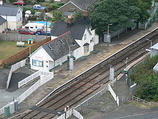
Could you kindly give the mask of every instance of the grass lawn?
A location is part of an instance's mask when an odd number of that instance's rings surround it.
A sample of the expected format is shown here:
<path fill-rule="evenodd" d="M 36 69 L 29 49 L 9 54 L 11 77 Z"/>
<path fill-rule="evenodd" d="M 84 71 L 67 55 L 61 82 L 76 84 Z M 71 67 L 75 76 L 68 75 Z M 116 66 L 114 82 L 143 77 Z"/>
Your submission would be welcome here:
<path fill-rule="evenodd" d="M 25 47 L 17 47 L 16 45 L 16 41 L 0 41 L 0 60 L 2 60 L 11 56 L 15 54 L 29 46 L 25 41 Z"/>

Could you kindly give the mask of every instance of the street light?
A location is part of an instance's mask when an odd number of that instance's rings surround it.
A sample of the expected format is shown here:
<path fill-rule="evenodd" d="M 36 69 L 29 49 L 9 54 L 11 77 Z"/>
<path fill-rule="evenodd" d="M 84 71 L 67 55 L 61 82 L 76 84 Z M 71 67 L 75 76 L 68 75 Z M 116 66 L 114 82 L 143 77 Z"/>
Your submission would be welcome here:
<path fill-rule="evenodd" d="M 110 30 L 110 25 L 111 25 L 113 24 L 108 24 L 107 33 L 107 43 L 109 44 L 111 41 L 111 37 L 109 31 L 110 31 L 109 28 Z"/>
<path fill-rule="evenodd" d="M 113 24 L 108 24 L 107 35 L 109 35 L 109 33 L 110 25 L 111 25 Z"/>
<path fill-rule="evenodd" d="M 73 47 L 77 44 L 72 44 L 74 45 L 69 45 L 69 70 L 72 71 L 74 67 L 73 61 L 74 59 L 74 57 L 71 50 L 71 47 Z"/>
<path fill-rule="evenodd" d="M 152 40 L 148 39 L 145 40 L 149 41 L 151 46 L 152 46 Z"/>
<path fill-rule="evenodd" d="M 126 57 L 126 62 L 125 60 L 126 67 L 127 69 L 128 61 L 128 57 Z"/>
<path fill-rule="evenodd" d="M 46 39 L 47 37 L 47 14 L 45 18 L 46 26 Z"/>

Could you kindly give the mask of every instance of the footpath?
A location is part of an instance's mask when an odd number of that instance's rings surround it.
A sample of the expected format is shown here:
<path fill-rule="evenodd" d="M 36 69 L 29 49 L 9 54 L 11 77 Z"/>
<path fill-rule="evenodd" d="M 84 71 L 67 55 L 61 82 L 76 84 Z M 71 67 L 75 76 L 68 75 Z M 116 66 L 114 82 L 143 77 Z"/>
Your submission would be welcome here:
<path fill-rule="evenodd" d="M 147 33 L 158 27 L 158 23 L 154 23 L 151 27 L 146 30 L 138 30 L 128 31 L 127 33 L 123 33 L 118 36 L 120 37 L 116 37 L 112 39 L 112 41 L 109 45 L 107 44 L 102 42 L 95 46 L 94 52 L 92 53 L 88 56 L 83 59 L 79 59 L 74 62 L 74 69 L 72 72 L 68 71 L 68 68 L 67 63 L 66 63 L 61 66 L 56 68 L 55 71 L 55 77 L 51 80 L 40 87 L 26 99 L 19 105 L 19 110 L 11 117 L 7 119 L 12 119 L 14 116 L 24 112 L 25 111 L 35 105 L 41 100 L 54 89 L 58 87 L 60 85 L 66 82 L 82 72 L 90 68 L 99 62 L 105 59 L 116 52 L 124 47 L 130 43 L 138 39 Z M 110 102 L 112 100 L 110 94 L 105 94 L 104 99 L 105 97 L 109 97 L 111 98 L 107 99 L 106 103 L 113 103 L 108 107 L 110 108 L 115 106 L 116 108 L 116 104 L 114 101 Z M 123 91 L 121 90 L 126 90 L 123 88 L 127 86 L 123 86 L 124 81 L 120 83 L 120 85 L 118 81 L 117 90 Z M 88 117 L 85 119 L 93 119 Z M 103 109 L 103 110 L 107 108 L 107 107 Z"/>

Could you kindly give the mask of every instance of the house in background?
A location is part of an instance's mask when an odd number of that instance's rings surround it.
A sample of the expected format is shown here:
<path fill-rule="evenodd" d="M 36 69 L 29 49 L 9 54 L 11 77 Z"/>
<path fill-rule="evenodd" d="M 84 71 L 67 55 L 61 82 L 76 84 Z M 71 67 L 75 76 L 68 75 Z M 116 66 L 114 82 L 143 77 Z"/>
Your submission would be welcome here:
<path fill-rule="evenodd" d="M 65 3 L 71 1 L 69 0 L 54 0 L 54 2 L 58 2 Z"/>
<path fill-rule="evenodd" d="M 3 30 L 4 32 L 7 27 L 7 22 L 5 18 L 4 20 L 4 18 L 0 16 L 0 34 L 1 32 L 2 34 Z"/>
<path fill-rule="evenodd" d="M 99 39 L 98 35 L 95 34 L 95 29 L 93 29 L 91 28 L 91 24 L 89 19 L 85 13 L 85 16 L 84 16 L 80 19 L 76 21 L 73 21 L 72 18 L 69 18 L 65 21 L 67 22 L 55 22 L 52 29 L 51 33 L 51 37 L 52 39 L 59 36 L 64 33 L 70 31 L 72 35 L 73 39 L 75 39 L 75 41 L 79 44 L 80 48 L 78 49 L 80 49 L 78 53 L 77 53 L 78 55 L 76 57 L 77 59 L 83 56 L 89 55 L 91 51 L 95 50 L 94 49 L 94 46 L 99 43 Z"/>
<path fill-rule="evenodd" d="M 14 7 L 8 6 L 0 5 L 0 16 L 7 20 L 7 24 L 6 28 L 11 28 L 9 29 L 14 30 L 15 28 L 15 30 L 19 29 L 22 25 L 22 8 L 18 7 Z"/>
<path fill-rule="evenodd" d="M 80 47 L 76 41 L 72 38 L 71 33 L 72 32 L 67 32 L 63 34 L 56 38 L 55 38 L 41 46 L 35 51 L 30 55 L 30 63 L 31 69 L 43 71 L 49 71 L 55 68 L 56 67 L 61 65 L 68 60 L 69 57 L 68 57 L 71 52 L 75 58 L 78 54 L 76 53 L 79 53 L 79 47 Z"/>
<path fill-rule="evenodd" d="M 89 7 L 90 7 L 97 1 L 99 0 L 69 0 L 69 1 L 59 8 L 57 9 L 62 12 L 63 16 L 73 15 L 75 13 L 81 11 L 82 12 L 89 9 Z"/>

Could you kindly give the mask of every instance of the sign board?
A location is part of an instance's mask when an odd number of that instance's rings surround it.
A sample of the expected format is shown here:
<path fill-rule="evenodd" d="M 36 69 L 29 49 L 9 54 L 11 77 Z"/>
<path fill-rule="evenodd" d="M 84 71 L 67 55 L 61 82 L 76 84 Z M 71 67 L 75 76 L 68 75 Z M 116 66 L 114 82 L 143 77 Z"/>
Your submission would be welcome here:
<path fill-rule="evenodd" d="M 110 74 L 109 78 L 110 80 L 114 80 L 114 68 L 112 67 L 110 67 Z"/>

